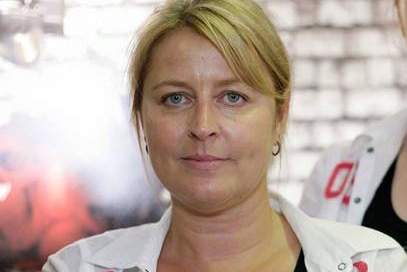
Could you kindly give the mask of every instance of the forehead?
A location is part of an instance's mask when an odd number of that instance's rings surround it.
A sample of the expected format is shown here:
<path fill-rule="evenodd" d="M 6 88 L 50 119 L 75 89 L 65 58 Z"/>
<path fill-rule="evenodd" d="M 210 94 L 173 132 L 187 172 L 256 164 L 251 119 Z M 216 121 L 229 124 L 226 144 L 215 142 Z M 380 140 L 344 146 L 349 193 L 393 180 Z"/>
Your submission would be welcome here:
<path fill-rule="evenodd" d="M 152 52 L 152 59 L 157 58 L 163 58 L 168 61 L 169 60 L 176 60 L 182 58 L 200 57 L 204 53 L 207 57 L 211 56 L 216 57 L 220 56 L 220 54 L 216 47 L 205 37 L 199 34 L 191 28 L 187 27 L 181 27 L 183 28 L 178 28 L 169 32 L 160 39 L 154 46 Z"/>
<path fill-rule="evenodd" d="M 150 62 L 147 75 L 162 73 L 175 75 L 180 74 L 188 75 L 195 74 L 217 75 L 222 76 L 226 75 L 230 77 L 234 75 L 227 62 L 222 55 L 209 39 L 199 34 L 191 28 L 185 27 L 170 31 L 158 41 L 156 45 L 152 49 Z"/>

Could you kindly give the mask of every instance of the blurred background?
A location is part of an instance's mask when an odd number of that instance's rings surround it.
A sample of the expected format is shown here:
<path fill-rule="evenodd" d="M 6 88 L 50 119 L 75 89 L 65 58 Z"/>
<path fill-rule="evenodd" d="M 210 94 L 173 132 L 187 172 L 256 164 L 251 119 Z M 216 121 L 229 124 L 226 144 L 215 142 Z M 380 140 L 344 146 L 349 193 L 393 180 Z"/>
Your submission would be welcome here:
<path fill-rule="evenodd" d="M 129 44 L 136 30 L 160 0 L 0 0 L 0 271 L 38 271 L 48 254 L 77 239 L 113 228 L 124 227 L 157 220 L 168 204 L 168 196 L 152 178 L 147 180 L 138 150 L 137 140 L 130 122 L 128 87 L 125 76 Z M 371 123 L 395 112 L 407 105 L 407 63 L 405 46 L 397 25 L 392 0 L 262 0 L 271 12 L 291 56 L 294 78 L 291 118 L 282 156 L 270 173 L 270 190 L 276 190 L 298 204 L 303 183 L 322 151 L 333 143 L 353 138 Z"/>

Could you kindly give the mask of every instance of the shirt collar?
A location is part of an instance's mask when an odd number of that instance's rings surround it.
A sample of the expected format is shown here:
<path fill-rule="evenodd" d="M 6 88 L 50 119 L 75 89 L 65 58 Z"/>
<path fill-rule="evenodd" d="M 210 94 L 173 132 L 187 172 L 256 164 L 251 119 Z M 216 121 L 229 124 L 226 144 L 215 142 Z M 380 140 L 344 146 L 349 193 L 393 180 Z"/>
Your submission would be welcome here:
<path fill-rule="evenodd" d="M 346 243 L 332 234 L 332 229 L 327 232 L 317 223 L 321 220 L 311 218 L 288 201 L 281 196 L 275 195 L 273 198 L 272 205 L 275 210 L 281 212 L 285 217 L 300 243 L 303 251 L 306 263 L 309 259 L 310 260 L 327 269 L 336 269 L 339 262 L 352 265 L 351 256 L 355 255 L 355 250 Z M 335 249 L 331 248 L 335 245 Z"/>
<path fill-rule="evenodd" d="M 380 235 L 374 230 L 346 224 L 320 219 L 310 217 L 281 196 L 277 195 L 273 195 L 272 200 L 272 206 L 277 211 L 281 211 L 287 220 L 298 239 L 303 250 L 306 262 L 310 261 L 330 271 L 336 271 L 339 264 L 345 264 L 349 267 L 352 267 L 352 257 L 359 253 L 387 248 L 395 248 L 398 246 L 396 242 L 384 235 Z M 374 237 L 374 239 L 369 239 L 369 237 Z"/>
<path fill-rule="evenodd" d="M 117 238 L 111 243 L 94 254 L 87 260 L 90 263 L 101 267 L 123 269 L 128 269 L 138 267 L 148 271 L 156 271 L 157 262 L 160 254 L 163 243 L 169 228 L 171 215 L 170 209 L 168 209 L 157 223 L 143 225 L 123 230 L 124 234 Z"/>

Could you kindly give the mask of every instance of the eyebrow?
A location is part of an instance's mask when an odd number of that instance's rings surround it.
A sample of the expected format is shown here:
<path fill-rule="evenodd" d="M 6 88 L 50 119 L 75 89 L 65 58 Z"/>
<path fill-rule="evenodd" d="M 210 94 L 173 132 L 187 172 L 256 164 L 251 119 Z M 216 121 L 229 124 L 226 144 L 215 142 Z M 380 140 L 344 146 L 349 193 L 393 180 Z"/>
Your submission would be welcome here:
<path fill-rule="evenodd" d="M 165 80 L 160 82 L 152 87 L 152 90 L 156 90 L 164 86 L 183 87 L 182 88 L 192 89 L 194 88 L 184 81 L 178 80 Z M 237 78 L 233 77 L 232 78 L 228 78 L 220 80 L 215 83 L 215 87 L 217 87 L 217 88 L 231 85 L 236 84 L 242 84 L 242 81 Z"/>
<path fill-rule="evenodd" d="M 169 86 L 180 87 L 192 89 L 192 87 L 190 85 L 183 81 L 175 80 L 166 80 L 162 81 L 152 87 L 152 90 L 155 90 L 160 88 L 164 86 Z"/>
<path fill-rule="evenodd" d="M 236 84 L 243 84 L 243 82 L 237 78 L 235 77 L 231 77 L 233 78 L 229 78 L 218 81 L 215 85 L 216 87 L 220 87 Z"/>

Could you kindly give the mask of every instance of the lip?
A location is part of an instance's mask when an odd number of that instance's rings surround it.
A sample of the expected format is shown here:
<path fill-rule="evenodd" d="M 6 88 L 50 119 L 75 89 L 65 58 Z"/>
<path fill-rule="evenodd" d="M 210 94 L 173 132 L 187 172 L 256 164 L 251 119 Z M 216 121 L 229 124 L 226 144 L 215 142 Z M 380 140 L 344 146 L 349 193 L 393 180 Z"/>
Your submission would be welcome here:
<path fill-rule="evenodd" d="M 225 158 L 221 158 L 219 157 L 206 154 L 202 155 L 196 154 L 191 156 L 183 157 L 182 160 L 188 167 L 196 170 L 205 171 L 212 171 L 217 169 L 223 165 L 229 159 Z"/>

